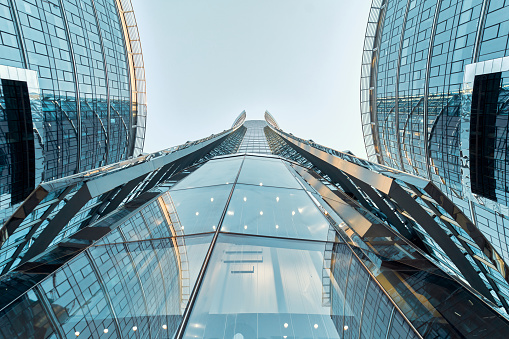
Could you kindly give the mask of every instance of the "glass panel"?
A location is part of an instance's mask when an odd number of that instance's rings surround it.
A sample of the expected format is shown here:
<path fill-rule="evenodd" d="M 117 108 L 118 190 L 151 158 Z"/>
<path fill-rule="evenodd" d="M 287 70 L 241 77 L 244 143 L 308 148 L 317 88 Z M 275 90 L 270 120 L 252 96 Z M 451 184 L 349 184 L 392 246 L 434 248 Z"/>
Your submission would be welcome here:
<path fill-rule="evenodd" d="M 417 337 L 414 331 L 399 312 L 394 312 L 390 330 L 387 336 L 389 338 L 404 338 Z M 440 337 L 453 337 L 452 333 L 446 333 L 444 331 Z"/>
<path fill-rule="evenodd" d="M 220 231 L 239 233 L 308 239 L 315 240 L 327 240 L 329 224 L 304 190 L 244 185 L 238 184 L 235 189 Z"/>
<path fill-rule="evenodd" d="M 172 337 L 180 324 L 183 313 L 212 238 L 212 234 L 201 236 L 171 238 L 96 246 L 92 246 L 87 251 L 91 255 L 81 254 L 60 269 L 49 279 L 44 280 L 41 285 L 62 328 L 66 338 L 75 337 L 76 332 L 85 337 L 115 338 L 120 337 L 116 329 L 120 329 L 122 338 L 158 337 Z M 5 321 L 3 316 L 0 321 Z"/>
<path fill-rule="evenodd" d="M 219 159 L 210 161 L 175 185 L 171 190 L 177 190 L 196 187 L 208 186 L 226 184 L 232 184 L 237 176 L 241 164 L 244 157 L 234 157 L 236 158 Z"/>
<path fill-rule="evenodd" d="M 336 289 L 337 285 L 332 284 L 329 276 L 326 272 L 330 261 L 323 258 L 330 258 L 331 243 L 311 242 L 219 234 L 200 292 L 195 303 L 184 337 L 223 338 L 340 338 L 331 318 L 332 310 L 329 300 L 324 292 L 332 288 Z"/>
<path fill-rule="evenodd" d="M 109 306 L 103 289 L 100 281 L 92 263 L 84 253 L 74 259 L 71 264 L 64 267 L 56 272 L 51 279 L 44 280 L 40 285 L 51 304 L 51 309 L 53 309 L 66 338 L 71 338 L 76 332 L 80 332 L 83 337 L 97 337 L 114 338 L 119 336 L 115 326 L 114 317 Z M 119 288 L 117 292 L 120 296 L 127 292 L 122 293 Z M 103 334 L 105 328 L 109 331 Z"/>
<path fill-rule="evenodd" d="M 364 302 L 362 316 L 362 321 L 361 338 L 384 338 L 386 335 L 390 320 L 391 311 L 395 308 L 383 292 L 378 288 L 373 280 L 370 280 Z"/>
<path fill-rule="evenodd" d="M 169 191 L 174 204 L 184 233 L 189 234 L 215 231 L 222 213 L 226 204 L 227 199 L 231 191 L 232 185 L 223 185 L 219 186 L 215 186 L 175 191 Z"/>
<path fill-rule="evenodd" d="M 46 314 L 39 298 L 34 291 L 29 291 L 28 293 L 19 298 L 0 313 L 0 338 L 48 338 L 54 335 L 47 314 Z"/>
<path fill-rule="evenodd" d="M 282 162 L 281 160 L 258 157 L 247 157 L 243 165 L 238 181 L 238 183 L 251 184 L 259 186 L 266 186 L 283 187 L 301 189 L 301 187 L 293 176 Z"/>

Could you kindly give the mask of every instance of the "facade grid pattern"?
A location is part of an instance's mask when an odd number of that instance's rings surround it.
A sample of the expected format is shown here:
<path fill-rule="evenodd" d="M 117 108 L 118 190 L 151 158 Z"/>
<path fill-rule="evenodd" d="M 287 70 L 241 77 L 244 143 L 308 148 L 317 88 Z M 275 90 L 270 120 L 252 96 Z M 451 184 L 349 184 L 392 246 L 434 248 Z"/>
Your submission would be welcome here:
<path fill-rule="evenodd" d="M 491 122 L 478 120 L 479 127 L 470 118 L 474 116 L 471 94 L 476 91 L 471 73 L 477 76 L 508 72 L 503 66 L 508 55 L 507 43 L 508 21 L 506 13 L 509 3 L 505 1 L 426 0 L 422 1 L 386 0 L 373 2 L 366 32 L 361 83 L 361 108 L 364 139 L 369 158 L 387 166 L 429 179 L 463 210 L 494 245 L 505 260 L 509 260 L 506 228 L 509 220 L 509 210 L 506 195 L 509 187 L 506 168 L 509 159 L 506 152 L 509 126 L 504 118 L 508 115 L 506 85 L 503 79 L 498 87 L 497 108 L 492 113 L 497 117 Z M 473 167 L 475 154 L 484 154 L 483 163 L 477 162 L 477 166 L 493 172 L 485 186 L 496 186 L 496 193 L 483 195 L 481 191 L 471 191 L 475 187 Z M 474 138 L 478 132 L 492 140 L 483 144 L 468 142 Z"/>

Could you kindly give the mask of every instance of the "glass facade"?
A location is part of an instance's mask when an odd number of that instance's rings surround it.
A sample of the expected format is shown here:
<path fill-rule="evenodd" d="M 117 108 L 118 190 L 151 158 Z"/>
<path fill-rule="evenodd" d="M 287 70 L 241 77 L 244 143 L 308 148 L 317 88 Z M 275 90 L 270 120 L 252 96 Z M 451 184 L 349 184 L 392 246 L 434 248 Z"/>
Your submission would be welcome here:
<path fill-rule="evenodd" d="M 28 216 L 9 219 L 7 238 L 0 281 L 0 338 L 357 338 L 443 338 L 509 336 L 509 282 L 503 260 L 464 214 L 429 181 L 303 140 L 281 130 L 271 114 L 265 121 L 246 121 L 242 113 L 230 129 L 200 140 L 110 166 L 42 184 L 21 207 Z"/>
<path fill-rule="evenodd" d="M 509 182 L 506 177 L 508 128 L 507 119 L 505 72 L 509 70 L 507 43 L 507 10 L 509 5 L 503 1 L 454 1 L 432 0 L 427 1 L 374 0 L 368 20 L 362 63 L 361 94 L 361 113 L 365 144 L 369 160 L 431 180 L 471 218 L 507 261 L 509 257 L 508 237 L 509 211 L 506 195 Z"/>
<path fill-rule="evenodd" d="M 117 162 L 141 154 L 143 145 L 146 111 L 145 88 L 143 72 L 143 61 L 136 24 L 129 0 L 71 0 L 51 1 L 7 0 L 0 3 L 0 107 L 2 117 L 0 123 L 0 183 L 1 189 L 0 208 L 3 214 L 0 218 L 3 222 L 41 181 L 49 181 Z M 19 106 L 13 106 L 13 97 L 25 98 L 17 101 Z"/>

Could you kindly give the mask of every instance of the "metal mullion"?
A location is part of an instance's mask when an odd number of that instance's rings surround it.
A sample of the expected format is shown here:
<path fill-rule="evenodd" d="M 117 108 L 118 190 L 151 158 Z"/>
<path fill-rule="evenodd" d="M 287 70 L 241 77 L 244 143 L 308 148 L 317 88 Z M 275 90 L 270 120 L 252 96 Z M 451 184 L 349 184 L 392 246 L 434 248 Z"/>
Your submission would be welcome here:
<path fill-rule="evenodd" d="M 147 323 L 148 327 L 149 337 L 153 337 L 151 335 L 150 322 L 148 318 L 149 314 L 149 310 L 146 296 L 142 281 L 135 263 L 134 258 L 131 254 L 130 250 L 127 246 L 127 239 L 124 234 L 121 227 L 117 227 L 118 231 L 121 237 L 124 241 L 124 249 L 131 262 L 133 269 L 134 272 L 137 278 L 140 288 L 145 307 L 145 309 L 147 316 Z M 141 211 L 137 212 L 141 214 Z"/>
<path fill-rule="evenodd" d="M 174 239 L 185 237 L 191 238 L 205 236 L 212 234 L 216 232 L 203 232 L 201 233 L 190 234 L 184 235 L 180 235 L 165 237 L 137 240 L 130 241 L 114 242 L 110 243 L 94 244 L 90 245 L 90 247 L 98 247 L 116 245 L 135 243 L 139 243 L 148 241 Z"/>
<path fill-rule="evenodd" d="M 346 302 L 348 286 L 349 279 L 349 275 L 351 270 L 353 260 L 353 255 L 354 254 L 350 253 L 350 259 L 348 267 L 348 271 L 346 277 L 345 288 L 344 295 L 343 312 L 342 321 L 343 319 L 342 325 L 343 325 L 340 330 L 344 335 L 345 327 L 345 314 L 346 306 L 347 300 Z"/>
<path fill-rule="evenodd" d="M 406 6 L 403 22 L 401 24 L 401 29 L 400 40 L 398 50 L 398 56 L 396 70 L 395 93 L 395 122 L 396 138 L 398 149 L 399 160 L 402 171 L 405 169 L 403 162 L 402 152 L 401 147 L 400 129 L 399 108 L 399 87 L 400 73 L 401 63 L 403 44 L 405 33 L 409 8 L 412 1 L 408 0 Z"/>
<path fill-rule="evenodd" d="M 479 58 L 480 46 L 482 42 L 483 28 L 484 28 L 490 0 L 483 0 L 481 11 L 479 19 L 478 24 L 474 46 L 472 58 L 472 63 L 477 63 Z"/>
<path fill-rule="evenodd" d="M 183 338 L 186 327 L 195 302 L 202 283 L 216 242 L 225 216 L 239 177 L 245 160 L 245 156 L 244 156 L 236 177 L 232 185 L 232 187 L 221 216 L 217 227 L 201 268 L 196 281 L 193 288 L 186 308 L 184 312 L 182 321 L 176 333 L 175 338 L 179 339 Z"/>
<path fill-rule="evenodd" d="M 69 28 L 66 11 L 62 0 L 57 0 L 59 1 L 60 9 L 62 16 L 62 20 L 64 25 L 64 29 L 66 33 L 67 40 L 71 62 L 73 69 L 75 93 L 76 105 L 77 126 L 76 129 L 77 137 L 76 172 L 77 173 L 81 172 L 81 146 L 82 148 L 81 131 L 82 128 L 81 123 L 81 110 L 80 95 L 78 75 L 73 45 L 71 37 L 71 33 Z"/>
<path fill-rule="evenodd" d="M 115 312 L 111 298 L 109 295 L 105 282 L 103 280 L 98 267 L 88 249 L 84 251 L 84 252 L 90 264 L 98 282 L 99 283 L 105 297 L 108 306 L 112 315 L 114 324 L 117 332 L 118 332 L 118 338 L 122 338 L 122 333 L 119 325 L 117 316 Z"/>
<path fill-rule="evenodd" d="M 161 263 L 157 254 L 156 248 L 153 243 L 152 238 L 153 240 L 153 235 L 150 229 L 145 217 L 142 212 L 146 207 L 150 206 L 150 204 L 140 209 L 139 213 L 149 233 L 150 239 L 148 239 L 152 248 L 154 252 L 154 256 L 156 257 L 157 261 L 157 265 L 160 271 L 161 275 L 161 282 L 163 286 L 164 291 L 167 291 L 166 286 L 164 279 L 164 272 L 162 268 Z M 167 301 L 165 300 L 165 305 L 166 313 L 165 318 L 169 314 Z M 157 205 L 160 212 L 160 206 L 158 203 Z M 166 293 L 165 295 L 165 299 L 166 299 Z M 156 200 L 153 201 L 156 202 Z"/>
<path fill-rule="evenodd" d="M 370 282 L 369 277 L 366 282 L 366 286 L 364 294 L 363 304 L 362 304 L 360 321 L 359 326 L 359 338 L 362 338 L 361 334 L 362 332 L 362 327 L 364 312 L 365 306 L 365 302 L 367 297 L 369 282 Z"/>
<path fill-rule="evenodd" d="M 95 0 L 91 0 L 91 4 L 93 9 L 94 15 L 95 20 L 97 25 L 98 34 L 102 55 L 104 65 L 104 69 L 107 95 L 107 117 L 106 146 L 105 163 L 108 164 L 109 162 L 109 151 L 111 140 L 110 136 L 111 130 L 111 122 L 110 99 L 110 87 L 108 71 L 108 67 L 103 38 L 102 36 L 101 29 L 100 21 L 97 12 L 95 4 Z M 102 123 L 100 117 L 98 117 L 100 122 Z"/>
<path fill-rule="evenodd" d="M 23 61 L 22 61 L 24 68 L 29 69 L 28 62 L 28 57 L 25 44 L 24 37 L 19 18 L 18 11 L 16 4 L 14 0 L 8 0 L 9 7 L 11 16 L 13 20 L 14 26 L 16 33 L 17 40 L 19 44 L 19 49 L 21 50 L 21 54 Z"/>
<path fill-rule="evenodd" d="M 66 337 L 63 329 L 57 318 L 49 301 L 41 286 L 37 285 L 33 287 L 33 291 L 38 298 L 40 302 L 44 312 L 47 316 L 50 324 L 53 329 L 55 334 L 62 339 Z"/>
<path fill-rule="evenodd" d="M 389 336 L 392 325 L 393 320 L 394 316 L 395 308 L 394 306 L 391 312 L 389 323 L 387 328 L 386 339 L 389 339 Z"/>
<path fill-rule="evenodd" d="M 437 0 L 437 2 L 433 19 L 433 23 L 431 27 L 431 32 L 429 42 L 425 76 L 424 91 L 423 124 L 424 150 L 425 154 L 426 168 L 427 178 L 432 181 L 430 157 L 430 152 L 428 142 L 429 142 L 428 127 L 429 107 L 428 103 L 430 74 L 431 66 L 432 55 L 437 24 L 441 8 L 442 0 Z"/>

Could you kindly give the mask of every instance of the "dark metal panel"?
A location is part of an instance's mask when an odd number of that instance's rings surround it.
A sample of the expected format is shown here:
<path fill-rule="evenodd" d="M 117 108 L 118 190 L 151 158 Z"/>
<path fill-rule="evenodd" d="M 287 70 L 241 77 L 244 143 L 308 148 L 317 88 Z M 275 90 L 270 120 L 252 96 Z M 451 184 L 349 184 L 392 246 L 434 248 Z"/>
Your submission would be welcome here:
<path fill-rule="evenodd" d="M 43 214 L 40 218 L 40 222 L 32 226 L 31 230 L 27 234 L 23 242 L 18 246 L 13 254 L 12 254 L 10 262 L 6 264 L 0 275 L 2 275 L 7 273 L 11 267 L 14 261 L 19 255 L 24 248 L 26 243 L 31 239 L 33 235 L 37 230 L 40 225 L 52 212 L 71 190 L 75 186 L 70 186 L 60 194 L 58 198 L 58 202 L 53 203 Z"/>
<path fill-rule="evenodd" d="M 395 213 L 372 187 L 354 177 L 349 178 L 361 189 L 362 189 L 364 193 L 368 195 L 371 200 L 375 203 L 382 213 L 386 216 L 388 221 L 397 229 L 399 233 L 417 245 L 416 241 L 419 242 L 420 240 L 415 233 L 410 229 L 397 217 Z M 425 246 L 417 246 L 422 250 Z"/>
<path fill-rule="evenodd" d="M 489 300 L 495 302 L 493 297 L 483 281 L 477 272 L 452 240 L 448 236 L 445 232 L 434 220 L 415 200 L 411 198 L 407 192 L 396 184 L 391 187 L 391 190 L 388 195 L 393 199 L 404 209 L 409 213 L 440 247 L 457 267 L 471 286 Z"/>
<path fill-rule="evenodd" d="M 334 167 L 336 171 L 341 170 L 347 174 L 374 187 L 387 195 L 393 199 L 415 219 L 453 262 L 473 288 L 475 289 L 489 300 L 494 301 L 493 297 L 475 269 L 460 250 L 444 231 L 411 196 L 392 179 L 352 163 L 346 161 L 310 146 L 299 143 L 284 137 L 296 150 L 312 162 L 318 158 Z M 330 174 L 324 171 L 328 175 Z"/>
<path fill-rule="evenodd" d="M 110 227 L 102 227 L 99 226 L 95 227 L 88 227 L 81 230 L 69 237 L 72 239 L 78 239 L 85 240 L 94 241 L 99 239 L 111 231 Z"/>
<path fill-rule="evenodd" d="M 79 211 L 92 197 L 87 186 L 88 185 L 83 185 L 79 190 L 67 203 L 48 224 L 31 246 L 21 260 L 19 264 L 22 264 L 40 253 L 42 253 L 65 226 Z"/>
<path fill-rule="evenodd" d="M 115 210 L 121 203 L 132 191 L 137 185 L 145 179 L 148 174 L 145 174 L 126 183 L 115 196 L 107 206 L 100 214 L 101 217 Z"/>
<path fill-rule="evenodd" d="M 0 247 L 5 242 L 10 235 L 12 235 L 17 228 L 22 222 L 49 193 L 43 187 L 39 186 L 25 199 L 23 204 L 16 211 L 5 223 L 0 232 L 1 232 Z"/>

